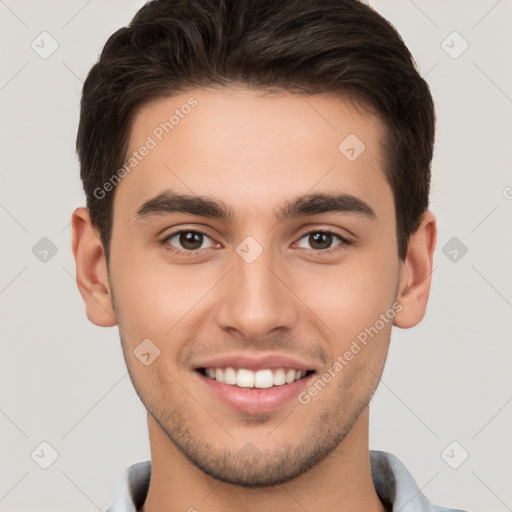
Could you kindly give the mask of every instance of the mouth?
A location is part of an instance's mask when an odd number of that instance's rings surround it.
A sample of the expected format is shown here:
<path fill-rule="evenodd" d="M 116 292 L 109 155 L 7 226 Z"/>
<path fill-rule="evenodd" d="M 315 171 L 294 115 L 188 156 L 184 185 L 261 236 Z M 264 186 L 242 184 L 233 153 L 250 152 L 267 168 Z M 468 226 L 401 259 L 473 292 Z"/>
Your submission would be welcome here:
<path fill-rule="evenodd" d="M 272 412 L 288 405 L 292 406 L 299 394 L 311 381 L 318 372 L 311 363 L 300 361 L 295 358 L 270 354 L 265 356 L 244 354 L 232 354 L 214 358 L 207 361 L 198 362 L 191 372 L 199 378 L 198 387 L 203 390 L 211 403 L 217 403 L 223 407 L 228 406 L 229 410 L 254 415 Z"/>
<path fill-rule="evenodd" d="M 260 369 L 255 371 L 245 368 L 236 368 L 229 366 L 227 367 L 201 367 L 196 370 L 203 376 L 219 383 L 240 388 L 246 388 L 267 389 L 275 387 L 289 385 L 300 380 L 305 378 L 314 373 L 314 370 L 303 370 L 291 368 L 272 368 Z"/>

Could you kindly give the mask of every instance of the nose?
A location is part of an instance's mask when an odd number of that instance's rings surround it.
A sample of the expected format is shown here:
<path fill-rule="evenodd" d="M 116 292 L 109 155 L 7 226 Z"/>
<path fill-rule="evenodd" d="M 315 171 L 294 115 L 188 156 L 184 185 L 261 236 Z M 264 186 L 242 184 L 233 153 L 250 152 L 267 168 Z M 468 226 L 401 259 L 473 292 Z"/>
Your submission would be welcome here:
<path fill-rule="evenodd" d="M 222 294 L 219 300 L 217 311 L 217 321 L 220 327 L 228 331 L 236 330 L 247 339 L 253 340 L 262 339 L 274 330 L 283 329 L 287 331 L 291 330 L 295 327 L 298 317 L 300 303 L 294 293 L 292 280 L 278 256 L 268 250 L 263 252 L 256 260 L 250 262 L 234 251 L 233 258 L 233 267 L 224 280 Z"/>

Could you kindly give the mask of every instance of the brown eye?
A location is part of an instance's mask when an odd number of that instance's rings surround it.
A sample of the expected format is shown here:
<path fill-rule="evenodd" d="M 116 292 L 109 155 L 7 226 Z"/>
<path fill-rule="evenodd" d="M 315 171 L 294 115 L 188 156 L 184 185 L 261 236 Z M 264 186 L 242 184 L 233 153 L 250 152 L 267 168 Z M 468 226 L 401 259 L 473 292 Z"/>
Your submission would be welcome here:
<path fill-rule="evenodd" d="M 193 230 L 181 230 L 174 233 L 165 238 L 163 242 L 170 245 L 178 251 L 196 251 L 207 248 L 202 246 L 206 238 L 212 240 L 204 233 Z"/>
<path fill-rule="evenodd" d="M 330 231 L 315 231 L 307 233 L 301 237 L 301 240 L 305 240 L 309 247 L 303 245 L 299 242 L 299 247 L 300 247 L 317 251 L 329 252 L 332 248 L 334 251 L 336 247 L 349 244 L 350 242 L 340 235 Z M 336 238 L 340 242 L 335 245 L 332 245 Z"/>

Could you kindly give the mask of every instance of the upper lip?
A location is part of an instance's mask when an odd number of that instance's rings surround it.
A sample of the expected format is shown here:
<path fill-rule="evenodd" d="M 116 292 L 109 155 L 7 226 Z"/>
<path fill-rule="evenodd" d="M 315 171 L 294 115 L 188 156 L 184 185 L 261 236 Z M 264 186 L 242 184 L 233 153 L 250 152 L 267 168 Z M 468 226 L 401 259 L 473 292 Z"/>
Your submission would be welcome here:
<path fill-rule="evenodd" d="M 315 370 L 315 366 L 311 364 L 291 356 L 274 354 L 258 355 L 243 354 L 239 353 L 237 354 L 227 354 L 206 359 L 199 361 L 194 365 L 194 369 L 205 368 L 223 368 L 227 367 L 242 368 L 254 371 L 265 369 L 289 368 L 304 371 Z"/>

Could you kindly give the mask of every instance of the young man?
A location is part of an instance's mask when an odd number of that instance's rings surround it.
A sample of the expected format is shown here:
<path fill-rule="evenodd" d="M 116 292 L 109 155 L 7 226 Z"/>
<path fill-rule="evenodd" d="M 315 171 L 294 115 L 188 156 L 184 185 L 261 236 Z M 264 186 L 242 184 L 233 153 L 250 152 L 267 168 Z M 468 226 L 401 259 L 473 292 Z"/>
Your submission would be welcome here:
<path fill-rule="evenodd" d="M 271 510 L 443 511 L 429 502 L 400 461 L 388 453 L 368 451 L 369 404 L 384 368 L 392 325 L 407 329 L 421 322 L 426 310 L 436 237 L 436 219 L 427 208 L 434 135 L 434 107 L 428 87 L 416 70 L 410 53 L 393 27 L 368 6 L 353 0 L 155 0 L 146 4 L 129 24 L 111 36 L 84 85 L 77 145 L 88 206 L 73 212 L 73 246 L 78 284 L 90 321 L 100 326 L 118 325 L 124 356 L 134 388 L 147 410 L 152 460 L 129 467 L 119 482 L 110 512 L 127 512 Z"/>

